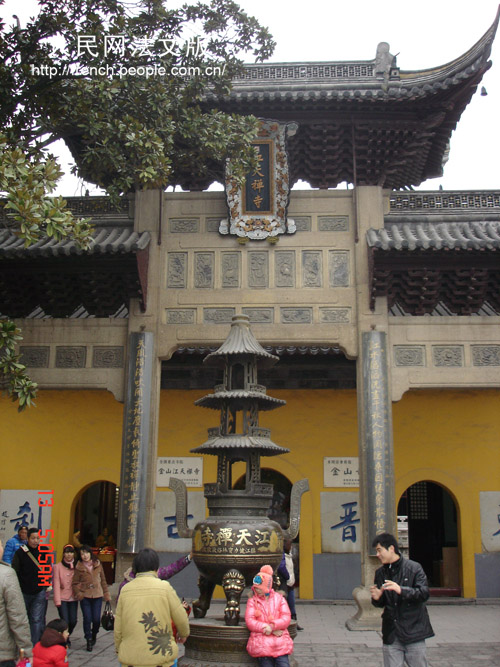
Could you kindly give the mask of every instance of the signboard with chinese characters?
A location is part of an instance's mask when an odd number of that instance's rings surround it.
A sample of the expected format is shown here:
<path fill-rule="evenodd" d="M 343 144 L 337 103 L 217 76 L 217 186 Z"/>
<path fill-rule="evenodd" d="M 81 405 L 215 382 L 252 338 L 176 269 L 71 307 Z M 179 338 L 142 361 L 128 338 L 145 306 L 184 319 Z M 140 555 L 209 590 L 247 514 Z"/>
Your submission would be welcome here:
<path fill-rule="evenodd" d="M 248 174 L 243 188 L 232 178 L 230 166 L 227 168 L 225 189 L 230 218 L 221 221 L 219 231 L 223 234 L 232 234 L 249 239 L 259 240 L 285 233 L 293 233 L 297 230 L 294 221 L 286 217 L 289 199 L 289 186 L 288 163 L 285 145 L 286 137 L 296 132 L 296 124 L 281 124 L 275 121 L 261 120 L 257 139 L 254 144 L 258 157 L 258 165 L 254 172 Z"/>
<path fill-rule="evenodd" d="M 0 490 L 0 538 L 5 547 L 6 541 L 15 535 L 22 526 L 29 528 L 36 527 L 44 533 L 51 527 L 51 514 L 53 502 L 53 491 L 25 490 L 4 490 Z"/>
<path fill-rule="evenodd" d="M 191 538 L 181 538 L 178 534 L 176 520 L 176 499 L 175 494 L 171 491 L 157 491 L 155 498 L 154 525 L 154 548 L 159 551 L 172 552 L 190 552 L 192 548 L 192 542 Z M 200 522 L 206 517 L 205 500 L 203 492 L 188 492 L 188 516 L 187 514 L 188 527 L 193 529 Z"/>
<path fill-rule="evenodd" d="M 169 483 L 170 477 L 174 477 L 184 482 L 187 487 L 203 487 L 203 457 L 158 457 L 157 461 L 156 478 L 156 487 L 168 487 Z"/>
<path fill-rule="evenodd" d="M 359 461 L 358 457 L 324 457 L 324 487 L 328 488 L 343 487 L 359 487 Z"/>
<path fill-rule="evenodd" d="M 480 492 L 481 540 L 483 551 L 490 552 L 500 552 L 500 491 L 493 491 L 491 492 Z"/>
<path fill-rule="evenodd" d="M 361 535 L 361 515 L 359 505 L 359 492 L 323 492 L 320 494 L 321 518 L 322 552 L 339 553 L 352 553 L 360 551 Z"/>

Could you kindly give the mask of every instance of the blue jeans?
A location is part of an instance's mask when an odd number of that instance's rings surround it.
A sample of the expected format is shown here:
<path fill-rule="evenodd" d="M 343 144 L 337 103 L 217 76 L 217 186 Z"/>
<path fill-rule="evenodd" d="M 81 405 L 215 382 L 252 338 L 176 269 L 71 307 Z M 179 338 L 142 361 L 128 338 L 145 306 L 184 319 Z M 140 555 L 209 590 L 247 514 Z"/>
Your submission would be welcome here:
<path fill-rule="evenodd" d="M 83 616 L 84 637 L 87 639 L 91 639 L 96 637 L 100 627 L 101 611 L 103 597 L 98 598 L 83 598 L 80 602 L 81 609 Z"/>
<path fill-rule="evenodd" d="M 61 605 L 58 607 L 58 611 L 60 618 L 64 620 L 68 623 L 68 628 L 70 636 L 77 623 L 77 617 L 78 601 L 61 601 Z"/>
<path fill-rule="evenodd" d="M 288 655 L 282 655 L 284 656 L 279 656 L 275 658 L 271 657 L 266 657 L 258 658 L 259 666 L 262 667 L 289 667 L 289 660 Z"/>
<path fill-rule="evenodd" d="M 410 667 L 427 667 L 426 650 L 425 640 L 408 644 L 404 644 L 397 639 L 392 644 L 383 644 L 384 667 L 402 667 L 405 663 Z"/>
<path fill-rule="evenodd" d="M 288 587 L 287 585 L 287 600 L 290 611 L 292 618 L 296 618 L 295 596 L 294 588 L 292 587 Z"/>
<path fill-rule="evenodd" d="M 45 627 L 46 599 L 46 591 L 43 587 L 37 594 L 23 594 L 25 604 L 30 627 L 31 640 L 34 646 L 39 641 Z"/>

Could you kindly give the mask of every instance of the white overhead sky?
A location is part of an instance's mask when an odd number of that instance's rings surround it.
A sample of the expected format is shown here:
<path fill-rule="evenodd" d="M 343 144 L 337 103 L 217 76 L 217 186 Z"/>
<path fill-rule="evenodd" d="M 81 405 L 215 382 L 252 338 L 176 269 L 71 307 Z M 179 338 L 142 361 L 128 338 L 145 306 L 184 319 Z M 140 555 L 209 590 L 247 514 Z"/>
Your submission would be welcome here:
<path fill-rule="evenodd" d="M 391 3 L 372 0 L 351 0 L 347 3 L 336 0 L 308 0 L 293 3 L 288 0 L 243 0 L 240 5 L 270 30 L 278 45 L 270 62 L 369 60 L 374 58 L 377 44 L 382 41 L 389 42 L 391 53 L 397 54 L 397 64 L 403 70 L 417 70 L 440 66 L 460 56 L 476 43 L 494 21 L 498 7 L 498 0 L 478 0 L 460 3 L 455 0 L 400 0 Z M 452 136 L 450 155 L 443 177 L 426 181 L 419 189 L 437 189 L 441 186 L 446 190 L 500 189 L 499 161 L 500 157 L 500 30 L 490 57 L 493 62 Z M 13 12 L 25 19 L 33 12 L 34 0 L 8 0 L 0 11 L 8 23 Z M 82 194 L 88 186 L 69 176 L 61 182 L 60 193 L 69 196 Z M 69 154 L 61 152 L 62 166 L 69 171 L 68 162 Z M 480 95 L 482 85 L 487 90 L 487 96 Z"/>

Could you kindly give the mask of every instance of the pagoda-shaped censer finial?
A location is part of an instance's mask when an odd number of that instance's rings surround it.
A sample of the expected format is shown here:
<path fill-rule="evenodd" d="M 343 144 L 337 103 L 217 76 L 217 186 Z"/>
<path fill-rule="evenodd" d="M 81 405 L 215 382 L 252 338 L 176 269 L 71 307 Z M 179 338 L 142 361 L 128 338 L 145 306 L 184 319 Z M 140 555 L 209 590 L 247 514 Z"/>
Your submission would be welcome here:
<path fill-rule="evenodd" d="M 300 496 L 308 487 L 307 480 L 298 481 L 292 490 L 290 528 L 286 532 L 267 516 L 273 494 L 273 485 L 261 483 L 260 457 L 287 454 L 288 449 L 276 445 L 270 438 L 270 430 L 259 426 L 259 412 L 285 406 L 285 401 L 268 396 L 265 387 L 258 384 L 257 371 L 275 364 L 279 359 L 265 350 L 252 335 L 247 315 L 234 316 L 228 337 L 218 349 L 205 358 L 204 363 L 223 369 L 223 383 L 214 387 L 214 392 L 196 401 L 196 405 L 220 411 L 220 422 L 218 427 L 208 429 L 208 440 L 191 452 L 218 456 L 217 481 L 203 486 L 210 515 L 190 532 L 185 521 L 186 503 L 181 481 L 170 478 L 170 486 L 177 494 L 177 520 L 179 535 L 193 537 L 193 558 L 200 572 L 200 598 L 192 604 L 195 617 L 204 617 L 210 605 L 211 597 L 216 584 L 223 585 L 227 600 L 225 615 L 226 625 L 237 625 L 239 621 L 239 603 L 242 591 L 251 584 L 254 576 L 264 564 L 269 564 L 276 569 L 282 559 L 284 535 L 293 538 L 297 534 L 300 509 Z M 246 467 L 244 489 L 233 489 L 232 466 L 242 461 Z"/>

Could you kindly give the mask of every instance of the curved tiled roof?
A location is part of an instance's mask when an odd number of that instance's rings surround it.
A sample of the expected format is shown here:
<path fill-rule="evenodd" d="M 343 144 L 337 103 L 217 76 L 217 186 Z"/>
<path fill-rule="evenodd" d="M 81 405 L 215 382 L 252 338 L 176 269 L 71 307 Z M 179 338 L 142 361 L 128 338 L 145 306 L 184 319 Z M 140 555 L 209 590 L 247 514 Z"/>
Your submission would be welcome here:
<path fill-rule="evenodd" d="M 285 400 L 275 398 L 261 392 L 241 390 L 232 390 L 230 391 L 217 391 L 212 394 L 201 398 L 195 401 L 195 405 L 205 407 L 212 409 L 219 409 L 229 402 L 237 409 L 241 409 L 247 407 L 251 404 L 256 404 L 260 410 L 268 411 L 287 404 Z"/>
<path fill-rule="evenodd" d="M 345 62 L 313 62 L 246 65 L 240 77 L 233 80 L 232 91 L 222 99 L 213 95 L 207 98 L 207 104 L 235 112 L 297 125 L 297 131 L 287 139 L 291 185 L 300 179 L 317 188 L 333 188 L 344 181 L 359 185 L 380 185 L 386 188 L 398 189 L 422 183 L 426 179 L 441 176 L 448 152 L 451 135 L 483 76 L 491 65 L 489 58 L 499 19 L 498 13 L 492 25 L 478 42 L 463 55 L 444 65 L 426 70 L 402 71 L 393 63 L 384 69 L 376 66 L 377 60 Z M 184 187 L 190 187 L 188 174 Z M 208 186 L 199 182 L 198 187 Z"/>
<path fill-rule="evenodd" d="M 45 237 L 36 243 L 27 248 L 24 244 L 24 240 L 7 230 L 0 231 L 0 258 L 14 258 L 31 259 L 35 257 L 59 257 L 75 255 L 83 256 L 90 255 L 108 255 L 131 253 L 146 249 L 151 239 L 149 232 L 138 233 L 128 227 L 96 227 L 92 236 L 93 242 L 88 250 L 83 250 L 77 246 L 73 240 L 65 239 L 58 241 L 49 237 Z"/>
<path fill-rule="evenodd" d="M 484 249 L 495 250 L 500 249 L 500 221 L 474 222 L 465 222 L 409 223 L 398 223 L 386 224 L 383 229 L 376 230 L 370 229 L 367 233 L 367 242 L 370 247 L 387 250 L 444 249 L 480 250 Z"/>

